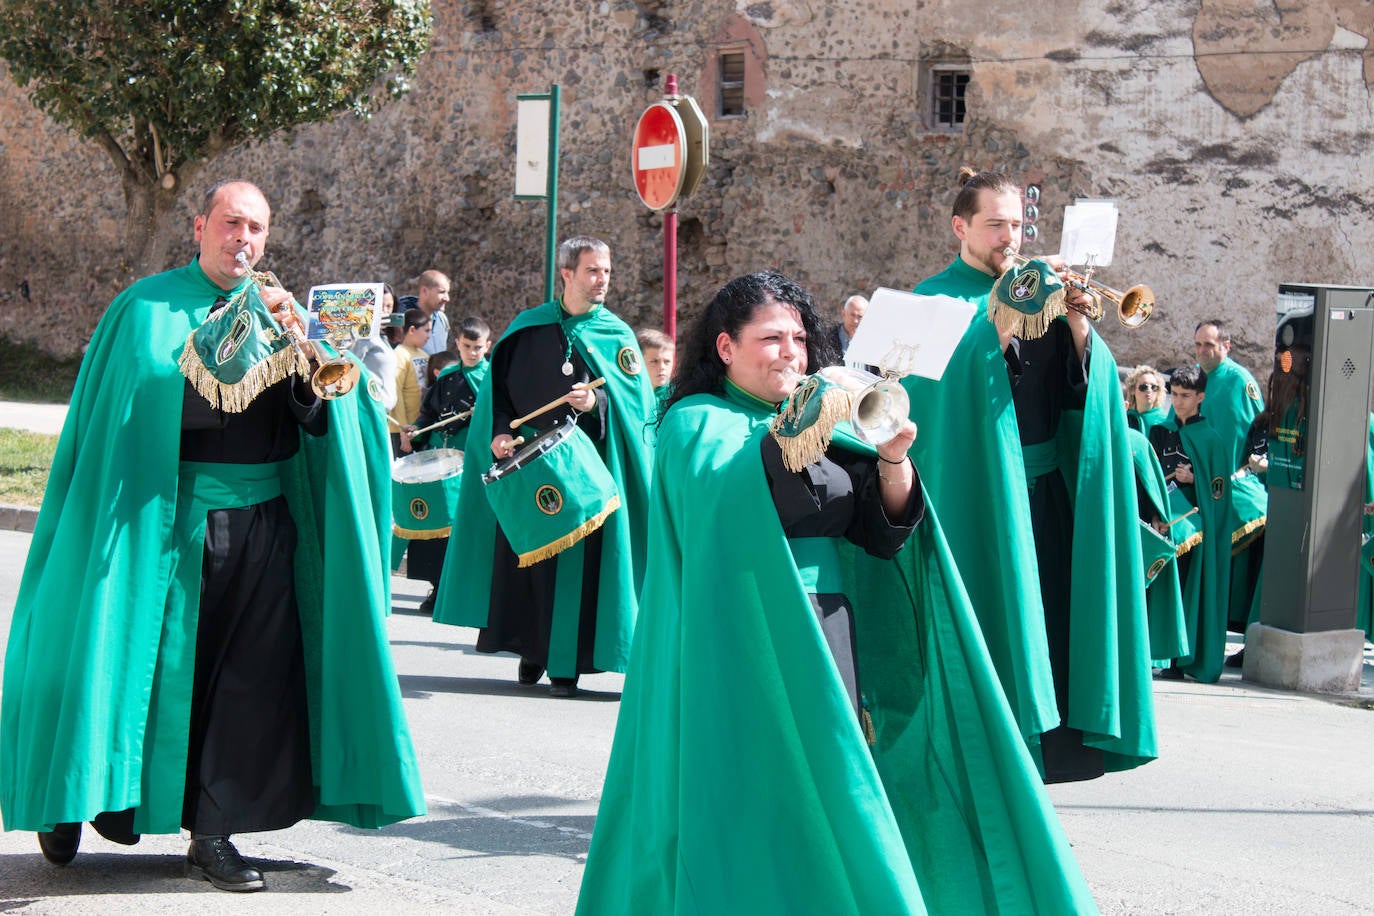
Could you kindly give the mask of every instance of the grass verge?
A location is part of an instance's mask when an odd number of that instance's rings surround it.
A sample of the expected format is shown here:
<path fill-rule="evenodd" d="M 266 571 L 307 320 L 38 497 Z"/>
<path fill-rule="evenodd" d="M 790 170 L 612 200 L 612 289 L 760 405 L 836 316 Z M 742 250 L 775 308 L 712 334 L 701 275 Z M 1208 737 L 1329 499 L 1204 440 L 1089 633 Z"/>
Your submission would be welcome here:
<path fill-rule="evenodd" d="M 58 436 L 0 427 L 0 504 L 38 508 L 42 500 L 57 443 Z"/>
<path fill-rule="evenodd" d="M 36 403 L 65 403 L 69 401 L 81 360 L 79 356 L 58 357 L 41 350 L 34 345 L 0 336 L 0 400 Z"/>

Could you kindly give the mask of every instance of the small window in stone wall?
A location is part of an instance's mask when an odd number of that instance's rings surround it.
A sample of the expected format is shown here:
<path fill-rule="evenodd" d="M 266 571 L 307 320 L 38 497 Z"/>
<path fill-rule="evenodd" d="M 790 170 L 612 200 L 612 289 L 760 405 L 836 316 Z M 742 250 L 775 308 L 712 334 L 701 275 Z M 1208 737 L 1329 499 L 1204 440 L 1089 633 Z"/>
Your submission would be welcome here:
<path fill-rule="evenodd" d="M 966 118 L 966 107 L 965 100 L 967 87 L 970 80 L 970 70 L 966 65 L 939 63 L 927 65 L 924 69 L 924 94 L 925 120 L 931 130 L 961 131 Z"/>
<path fill-rule="evenodd" d="M 718 96 L 719 100 L 718 113 L 720 117 L 742 117 L 746 114 L 745 107 L 745 55 L 743 50 L 730 50 L 718 52 Z"/>

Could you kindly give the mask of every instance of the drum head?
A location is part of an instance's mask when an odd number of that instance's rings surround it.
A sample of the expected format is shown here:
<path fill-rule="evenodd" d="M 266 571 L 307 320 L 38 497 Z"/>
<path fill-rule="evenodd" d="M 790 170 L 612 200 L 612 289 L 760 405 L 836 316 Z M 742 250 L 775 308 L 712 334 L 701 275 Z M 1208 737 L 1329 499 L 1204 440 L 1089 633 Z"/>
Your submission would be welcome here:
<path fill-rule="evenodd" d="M 433 449 L 413 453 L 397 459 L 392 463 L 392 479 L 399 483 L 418 483 L 441 480 L 461 474 L 463 463 L 463 451 L 455 449 Z"/>
<path fill-rule="evenodd" d="M 576 426 L 575 421 L 568 419 L 560 422 L 550 429 L 540 433 L 520 447 L 513 456 L 496 461 L 483 477 L 484 482 L 488 483 L 508 474 L 519 470 L 538 457 L 548 452 L 571 435 Z"/>

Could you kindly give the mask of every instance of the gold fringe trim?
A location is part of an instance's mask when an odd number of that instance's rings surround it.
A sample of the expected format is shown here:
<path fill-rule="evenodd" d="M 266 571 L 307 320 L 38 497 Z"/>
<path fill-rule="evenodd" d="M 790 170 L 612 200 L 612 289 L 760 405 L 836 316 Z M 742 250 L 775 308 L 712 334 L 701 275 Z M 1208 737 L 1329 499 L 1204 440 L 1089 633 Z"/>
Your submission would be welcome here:
<path fill-rule="evenodd" d="M 998 324 L 998 315 L 1006 316 L 1002 319 L 1010 328 L 1013 335 L 1024 340 L 1038 339 L 1043 336 L 1056 318 L 1067 314 L 1067 309 L 1064 304 L 1065 291 L 1061 288 L 1048 296 L 1044 308 L 1034 314 L 1026 314 L 1003 302 L 996 296 L 995 292 L 989 296 L 987 313 L 989 318 Z"/>
<path fill-rule="evenodd" d="M 440 529 L 407 529 L 393 523 L 393 535 L 404 539 L 417 540 L 425 540 L 438 539 L 450 537 L 451 531 L 451 525 Z"/>
<path fill-rule="evenodd" d="M 1203 536 L 1202 532 L 1196 532 L 1177 546 L 1175 555 L 1179 558 L 1202 542 Z"/>
<path fill-rule="evenodd" d="M 178 362 L 181 373 L 213 407 L 231 413 L 241 413 L 267 388 L 292 374 L 305 375 L 300 355 L 292 348 L 284 349 L 253 365 L 238 382 L 230 384 L 219 381 L 204 364 L 194 344 L 195 331 L 188 337 Z"/>
<path fill-rule="evenodd" d="M 819 460 L 824 454 L 832 439 L 834 426 L 849 417 L 852 407 L 852 394 L 844 388 L 834 386 L 823 392 L 816 422 L 793 435 L 787 435 L 781 432 L 783 424 L 799 422 L 811 395 L 791 399 L 771 423 L 770 432 L 779 445 L 785 467 L 793 473 L 799 473 L 807 466 Z"/>
<path fill-rule="evenodd" d="M 870 747 L 876 745 L 876 733 L 871 715 L 866 708 L 861 708 L 860 713 L 860 718 L 862 730 L 865 740 Z"/>
<path fill-rule="evenodd" d="M 1231 539 L 1233 548 L 1231 552 L 1233 556 L 1245 549 L 1254 540 L 1259 536 L 1259 530 L 1266 526 L 1267 515 L 1250 522 L 1233 532 Z"/>
<path fill-rule="evenodd" d="M 576 543 L 602 526 L 607 517 L 620 507 L 620 499 L 618 494 L 610 499 L 599 513 L 568 534 L 539 548 L 518 555 L 518 566 L 524 568 L 556 555 Z"/>

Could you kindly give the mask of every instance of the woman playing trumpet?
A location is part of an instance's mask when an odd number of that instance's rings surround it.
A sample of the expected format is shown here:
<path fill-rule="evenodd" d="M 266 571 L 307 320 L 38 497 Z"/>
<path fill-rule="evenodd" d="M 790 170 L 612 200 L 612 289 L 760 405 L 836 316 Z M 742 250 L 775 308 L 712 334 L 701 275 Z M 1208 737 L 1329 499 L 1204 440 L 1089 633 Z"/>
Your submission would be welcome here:
<path fill-rule="evenodd" d="M 737 278 L 720 289 L 687 335 L 658 433 L 650 507 L 650 548 L 639 622 L 606 782 L 579 900 L 579 912 L 955 912 L 1074 912 L 1093 906 L 1000 693 L 914 466 L 904 453 L 917 432 L 910 422 L 876 452 L 837 427 L 826 453 L 797 472 L 787 470 L 769 426 L 806 371 L 828 361 L 811 297 L 784 276 L 766 272 Z"/>

